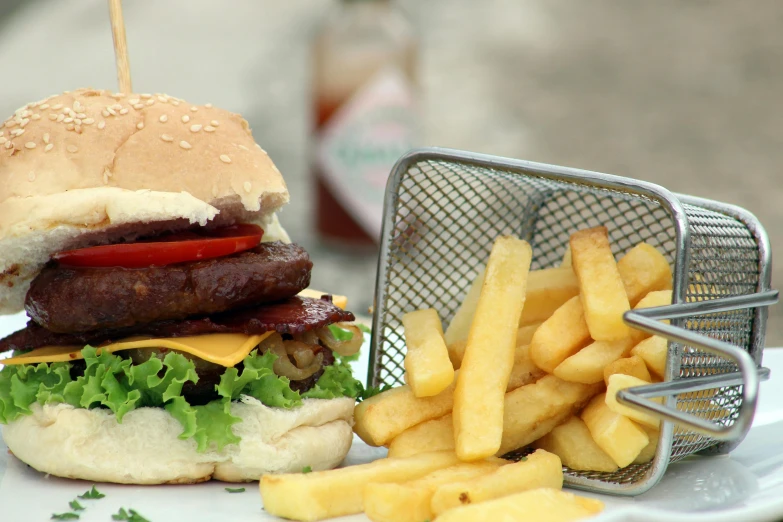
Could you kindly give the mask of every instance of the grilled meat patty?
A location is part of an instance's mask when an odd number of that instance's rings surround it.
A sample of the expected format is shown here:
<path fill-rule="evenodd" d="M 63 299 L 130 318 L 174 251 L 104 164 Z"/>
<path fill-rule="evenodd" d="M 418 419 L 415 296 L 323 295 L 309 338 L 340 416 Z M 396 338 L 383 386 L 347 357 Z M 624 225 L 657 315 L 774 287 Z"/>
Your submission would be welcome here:
<path fill-rule="evenodd" d="M 184 319 L 188 316 L 213 314 L 244 307 L 277 301 L 293 296 L 308 286 L 312 264 L 306 251 L 298 245 L 276 242 L 261 244 L 253 249 L 225 257 L 158 267 L 136 269 L 67 267 L 55 264 L 46 267 L 33 281 L 26 297 L 25 309 L 34 322 L 52 332 L 71 333 L 123 328 L 159 321 Z"/>

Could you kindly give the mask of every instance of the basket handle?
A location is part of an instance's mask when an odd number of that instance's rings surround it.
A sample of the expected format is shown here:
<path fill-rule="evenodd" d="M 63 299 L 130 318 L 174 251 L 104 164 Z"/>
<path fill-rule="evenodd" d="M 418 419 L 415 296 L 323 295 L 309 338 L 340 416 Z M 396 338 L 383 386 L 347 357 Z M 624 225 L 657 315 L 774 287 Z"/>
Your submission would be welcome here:
<path fill-rule="evenodd" d="M 659 322 L 666 319 L 673 319 L 739 309 L 772 305 L 778 301 L 778 291 L 771 290 L 754 294 L 696 302 L 633 310 L 624 313 L 624 321 L 635 328 L 664 337 L 669 340 L 695 347 L 735 361 L 740 371 L 726 374 L 719 374 L 696 378 L 681 379 L 620 390 L 617 394 L 617 399 L 621 403 L 663 419 L 683 425 L 718 440 L 730 440 L 741 439 L 750 428 L 756 408 L 760 380 L 769 379 L 769 369 L 757 367 L 755 361 L 746 350 L 725 342 L 678 327 Z M 724 426 L 648 399 L 652 397 L 670 396 L 713 388 L 733 385 L 742 385 L 742 401 L 737 418 L 731 426 Z"/>

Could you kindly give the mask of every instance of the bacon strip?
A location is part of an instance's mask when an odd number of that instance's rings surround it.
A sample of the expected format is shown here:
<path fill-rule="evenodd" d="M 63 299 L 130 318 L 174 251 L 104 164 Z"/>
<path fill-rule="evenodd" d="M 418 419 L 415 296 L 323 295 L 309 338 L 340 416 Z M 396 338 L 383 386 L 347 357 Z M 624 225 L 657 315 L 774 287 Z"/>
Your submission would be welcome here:
<path fill-rule="evenodd" d="M 259 334 L 274 330 L 282 334 L 296 334 L 315 329 L 337 322 L 351 321 L 355 319 L 354 315 L 335 306 L 331 301 L 331 296 L 324 296 L 320 299 L 293 297 L 280 302 L 198 318 L 187 319 L 179 321 L 161 321 L 118 329 L 68 334 L 52 332 L 31 321 L 26 327 L 0 340 L 0 353 L 9 350 L 28 350 L 50 345 L 61 346 L 90 344 L 95 346 L 133 336 L 168 337 L 179 337 L 218 333 L 232 333 Z"/>

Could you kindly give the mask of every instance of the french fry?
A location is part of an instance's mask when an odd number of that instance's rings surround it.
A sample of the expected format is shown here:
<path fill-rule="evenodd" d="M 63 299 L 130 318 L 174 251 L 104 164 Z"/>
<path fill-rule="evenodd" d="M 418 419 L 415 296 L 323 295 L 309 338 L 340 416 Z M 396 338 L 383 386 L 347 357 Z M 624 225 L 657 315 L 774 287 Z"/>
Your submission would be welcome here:
<path fill-rule="evenodd" d="M 659 291 L 651 291 L 634 306 L 634 310 L 670 305 L 672 302 L 672 290 L 661 290 Z M 630 334 L 634 345 L 651 336 L 650 334 L 644 331 L 632 328 Z M 668 324 L 669 323 L 668 319 L 662 322 Z"/>
<path fill-rule="evenodd" d="M 395 437 L 406 430 L 425 421 L 438 418 L 451 412 L 453 404 L 453 393 L 455 385 L 454 382 L 437 396 L 416 398 L 408 385 L 391 389 L 363 401 L 356 406 L 354 412 L 354 431 L 363 441 L 372 446 L 382 446 L 387 444 Z"/>
<path fill-rule="evenodd" d="M 535 332 L 531 340 L 531 356 L 535 364 L 540 368 L 550 373 L 562 362 L 585 346 L 590 340 L 590 335 L 584 315 L 584 310 L 580 298 L 577 296 L 572 298 L 555 311 Z"/>
<path fill-rule="evenodd" d="M 554 311 L 571 298 L 579 294 L 579 286 L 575 274 L 569 266 L 565 268 L 550 268 L 530 271 L 528 279 L 525 303 L 519 322 L 520 326 L 542 322 L 552 315 Z"/>
<path fill-rule="evenodd" d="M 467 480 L 491 473 L 509 462 L 494 457 L 483 461 L 465 463 L 435 471 L 423 477 L 412 481 L 399 484 L 395 483 L 371 483 L 364 488 L 363 497 L 364 513 L 374 522 L 402 522 L 432 520 L 434 516 L 431 506 L 432 497 L 438 487 L 446 484 Z"/>
<path fill-rule="evenodd" d="M 529 345 L 518 345 L 515 350 L 514 358 L 514 362 L 507 386 L 506 392 L 512 391 L 520 387 L 536 381 L 545 375 L 544 371 L 537 367 L 531 358 Z"/>
<path fill-rule="evenodd" d="M 564 252 L 560 265 L 561 268 L 568 267 L 572 267 L 572 260 L 570 244 L 566 246 L 566 250 Z"/>
<path fill-rule="evenodd" d="M 612 411 L 606 406 L 606 394 L 600 394 L 593 398 L 586 408 L 582 412 L 581 416 L 597 445 L 612 458 L 619 467 L 624 467 L 632 463 L 649 443 L 649 438 L 645 431 L 628 418 Z"/>
<path fill-rule="evenodd" d="M 619 359 L 607 365 L 604 369 L 604 382 L 608 384 L 609 377 L 614 374 L 622 374 L 636 377 L 649 383 L 652 379 L 644 361 L 641 357 L 634 355 L 633 356 Z"/>
<path fill-rule="evenodd" d="M 498 456 L 527 445 L 540 438 L 580 409 L 590 398 L 601 390 L 602 386 L 566 382 L 548 374 L 532 384 L 525 385 L 506 394 L 504 402 L 504 411 L 503 434 L 501 445 L 497 452 Z M 451 414 L 441 418 L 422 423 L 407 430 L 393 439 L 389 446 L 389 455 L 395 457 L 407 456 L 427 451 L 454 449 L 454 440 Z"/>
<path fill-rule="evenodd" d="M 613 342 L 595 341 L 564 361 L 554 369 L 553 374 L 563 380 L 588 384 L 597 383 L 603 381 L 604 375 L 604 368 L 611 363 L 627 355 L 633 346 L 629 336 Z"/>
<path fill-rule="evenodd" d="M 644 447 L 632 464 L 643 464 L 649 462 L 654 458 L 657 451 L 658 444 L 660 435 L 659 430 L 650 428 L 645 426 L 641 426 L 647 434 L 649 439 L 648 445 Z"/>
<path fill-rule="evenodd" d="M 656 377 L 662 380 L 665 380 L 668 348 L 668 342 L 665 338 L 658 336 L 651 336 L 637 344 L 631 349 L 631 353 L 640 357 L 644 360 L 649 371 Z"/>
<path fill-rule="evenodd" d="M 579 282 L 580 294 L 586 321 L 592 338 L 597 341 L 615 341 L 629 336 L 629 329 L 623 322 L 623 315 L 630 307 L 626 291 L 609 244 L 608 233 L 606 227 L 597 227 L 579 231 L 571 235 L 570 240 L 573 268 Z"/>
<path fill-rule="evenodd" d="M 525 292 L 532 252 L 529 243 L 510 236 L 504 236 L 495 240 L 487 266 L 485 279 L 468 338 L 467 346 L 459 374 L 456 379 L 453 412 L 456 452 L 462 460 L 477 460 L 493 455 L 501 444 L 503 425 L 503 399 L 512 369 L 518 322 L 525 299 Z"/>
<path fill-rule="evenodd" d="M 451 321 L 444 335 L 445 341 L 449 346 L 459 341 L 466 341 L 468 336 L 485 278 L 485 268 L 481 267 L 474 279 L 463 301 Z"/>
<path fill-rule="evenodd" d="M 262 475 L 260 482 L 260 489 L 265 511 L 272 515 L 303 521 L 313 521 L 361 512 L 363 506 L 362 499 L 363 489 L 367 484 L 382 482 L 403 482 L 421 477 L 436 470 L 456 465 L 460 462 L 453 452 L 425 453 L 402 459 L 381 459 L 371 463 L 347 467 L 334 470 L 276 475 L 272 474 Z"/>
<path fill-rule="evenodd" d="M 575 495 L 561 490 L 548 488 L 539 488 L 481 503 L 458 507 L 445 512 L 437 518 L 438 522 L 514 521 L 559 522 L 570 522 L 594 516 L 602 511 L 604 506 L 601 501 Z"/>
<path fill-rule="evenodd" d="M 458 341 L 448 346 L 449 357 L 455 370 L 460 368 L 467 342 L 466 338 L 466 340 Z M 523 345 L 529 345 L 535 332 L 541 323 L 532 323 L 532 324 L 520 327 L 517 331 L 517 338 L 516 343 L 518 348 Z"/>
<path fill-rule="evenodd" d="M 559 456 L 563 464 L 574 470 L 612 472 L 618 469 L 616 463 L 596 444 L 584 422 L 577 416 L 572 416 L 565 422 L 557 427 L 534 443 L 534 447 L 546 450 Z"/>
<path fill-rule="evenodd" d="M 424 309 L 405 314 L 402 318 L 407 349 L 404 364 L 407 381 L 416 397 L 429 397 L 437 395 L 449 386 L 454 381 L 454 370 L 444 341 L 441 323 L 437 313 L 434 309 Z"/>
<path fill-rule="evenodd" d="M 563 479 L 562 465 L 559 457 L 544 450 L 538 450 L 532 454 L 527 456 L 524 460 L 500 467 L 489 473 L 462 481 L 439 486 L 432 497 L 431 504 L 432 513 L 437 516 L 448 510 L 462 505 L 478 503 L 533 489 L 542 488 L 562 489 Z"/>
<path fill-rule="evenodd" d="M 622 278 L 629 302 L 632 307 L 649 292 L 659 290 L 670 290 L 672 286 L 672 274 L 670 266 L 665 257 L 654 247 L 646 243 L 639 243 L 624 255 L 617 263 L 618 270 Z"/>
<path fill-rule="evenodd" d="M 606 404 L 609 409 L 614 412 L 625 416 L 634 421 L 644 426 L 657 430 L 660 424 L 660 420 L 656 417 L 648 413 L 643 412 L 631 407 L 619 403 L 616 396 L 618 391 L 628 388 L 647 385 L 651 383 L 629 375 L 615 374 L 610 377 L 607 385 L 606 400 Z M 662 402 L 662 398 L 654 398 L 653 401 Z"/>

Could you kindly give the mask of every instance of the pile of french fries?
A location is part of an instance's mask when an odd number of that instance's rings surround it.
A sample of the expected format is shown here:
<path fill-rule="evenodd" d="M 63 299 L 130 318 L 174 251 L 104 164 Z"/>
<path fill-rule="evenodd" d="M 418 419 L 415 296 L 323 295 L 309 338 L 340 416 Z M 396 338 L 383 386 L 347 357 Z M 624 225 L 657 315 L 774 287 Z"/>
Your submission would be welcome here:
<path fill-rule="evenodd" d="M 641 242 L 616 261 L 604 226 L 572 233 L 561 267 L 530 271 L 532 252 L 528 243 L 508 235 L 497 238 L 484 270 L 478 275 L 445 333 L 436 309 L 413 310 L 402 318 L 407 347 L 405 366 L 407 384 L 381 393 L 356 405 L 354 430 L 368 445 L 388 447 L 388 457 L 368 464 L 330 471 L 262 477 L 260 488 L 267 512 L 295 520 L 317 520 L 364 511 L 375 522 L 495 520 L 519 512 L 520 519 L 569 521 L 591 516 L 604 509 L 600 502 L 561 491 L 564 465 L 575 470 L 614 471 L 628 465 L 649 462 L 657 451 L 659 420 L 617 402 L 617 391 L 665 379 L 667 340 L 625 326 L 621 315 L 629 309 L 671 304 L 672 273 L 666 258 L 652 246 Z M 498 458 L 522 447 L 536 450 L 516 463 Z"/>

